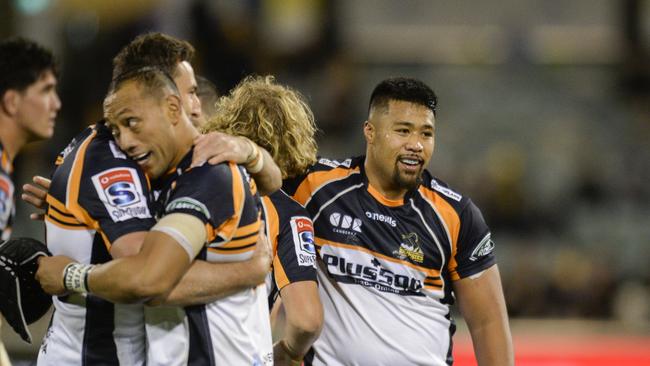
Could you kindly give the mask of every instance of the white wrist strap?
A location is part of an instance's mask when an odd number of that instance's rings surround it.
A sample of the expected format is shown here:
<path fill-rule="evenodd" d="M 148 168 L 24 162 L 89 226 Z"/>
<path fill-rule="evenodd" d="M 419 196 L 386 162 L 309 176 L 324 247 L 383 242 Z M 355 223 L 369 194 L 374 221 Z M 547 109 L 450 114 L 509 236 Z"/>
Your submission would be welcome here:
<path fill-rule="evenodd" d="M 69 263 L 64 269 L 64 286 L 66 290 L 81 293 L 88 293 L 88 276 L 91 271 L 95 268 L 95 265 L 87 264 L 73 263 Z"/>
<path fill-rule="evenodd" d="M 245 166 L 249 173 L 254 174 L 258 173 L 262 170 L 264 163 L 264 158 L 262 153 L 259 147 L 255 143 L 250 140 L 248 140 L 253 150 L 252 157 L 245 165 Z"/>

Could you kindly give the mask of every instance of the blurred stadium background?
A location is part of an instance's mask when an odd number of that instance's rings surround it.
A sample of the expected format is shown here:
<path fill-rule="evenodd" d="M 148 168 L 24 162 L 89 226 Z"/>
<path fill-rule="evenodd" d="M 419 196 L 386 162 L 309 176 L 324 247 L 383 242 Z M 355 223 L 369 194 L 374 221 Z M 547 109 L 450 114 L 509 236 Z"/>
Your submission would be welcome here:
<path fill-rule="evenodd" d="M 189 40 L 197 49 L 195 72 L 213 81 L 221 92 L 226 92 L 248 73 L 275 74 L 280 82 L 294 86 L 308 97 L 322 132 L 319 137 L 321 155 L 338 158 L 365 151 L 361 131 L 371 90 L 377 82 L 389 76 L 406 75 L 420 78 L 432 86 L 440 98 L 436 151 L 429 169 L 478 203 L 493 231 L 513 329 L 517 365 L 650 365 L 650 81 L 650 0 L 492 0 L 480 1 L 402 0 L 242 0 L 0 0 L 0 38 L 22 34 L 53 48 L 62 63 L 59 92 L 63 102 L 53 140 L 32 146 L 16 162 L 16 184 L 25 183 L 34 173 L 49 174 L 55 155 L 75 133 L 101 116 L 101 101 L 109 82 L 112 56 L 137 34 L 155 29 Z M 27 219 L 30 208 L 18 202 L 15 236 L 43 237 L 42 226 Z M 13 359 L 31 360 L 37 345 L 30 348 L 18 341 L 7 325 L 2 332 Z M 461 320 L 456 341 L 457 365 L 473 365 L 470 340 Z M 32 328 L 39 337 L 47 323 L 46 318 Z"/>

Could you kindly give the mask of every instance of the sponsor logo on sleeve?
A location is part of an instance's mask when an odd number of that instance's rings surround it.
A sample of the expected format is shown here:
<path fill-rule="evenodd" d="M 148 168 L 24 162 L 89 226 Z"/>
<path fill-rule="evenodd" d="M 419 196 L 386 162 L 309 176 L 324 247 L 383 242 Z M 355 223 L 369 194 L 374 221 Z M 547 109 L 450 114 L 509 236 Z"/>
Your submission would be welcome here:
<path fill-rule="evenodd" d="M 482 257 L 489 255 L 493 251 L 495 246 L 493 241 L 491 239 L 491 234 L 487 234 L 476 247 L 473 251 L 469 259 L 472 261 L 475 261 Z"/>
<path fill-rule="evenodd" d="M 181 197 L 175 199 L 168 203 L 165 209 L 165 213 L 171 213 L 178 210 L 192 210 L 197 211 L 204 215 L 209 220 L 211 216 L 207 207 L 201 202 L 193 198 L 189 197 Z"/>
<path fill-rule="evenodd" d="M 317 163 L 328 166 L 332 168 L 336 168 L 340 166 L 343 166 L 347 168 L 350 168 L 352 160 L 352 159 L 349 158 L 341 162 L 337 160 L 333 160 L 325 158 L 320 158 Z"/>
<path fill-rule="evenodd" d="M 0 230 L 6 228 L 13 210 L 13 200 L 14 186 L 11 180 L 7 176 L 0 174 Z"/>
<path fill-rule="evenodd" d="M 322 158 L 317 162 L 320 164 L 328 166 L 332 168 L 336 168 L 340 165 L 339 164 L 336 160 L 331 160 L 326 158 Z"/>
<path fill-rule="evenodd" d="M 448 188 L 441 185 L 434 179 L 432 179 L 431 184 L 431 185 L 433 189 L 450 198 L 459 202 L 461 201 L 462 197 L 460 194 Z"/>
<path fill-rule="evenodd" d="M 313 232 L 313 226 L 311 220 L 305 217 L 292 217 L 290 221 L 296 255 L 299 266 L 315 266 L 315 257 L 316 253 L 315 248 Z"/>
<path fill-rule="evenodd" d="M 92 177 L 92 181 L 100 199 L 113 220 L 118 222 L 134 218 L 147 218 L 151 217 L 147 204 L 139 177 L 135 169 L 131 168 L 112 168 L 104 171 Z"/>

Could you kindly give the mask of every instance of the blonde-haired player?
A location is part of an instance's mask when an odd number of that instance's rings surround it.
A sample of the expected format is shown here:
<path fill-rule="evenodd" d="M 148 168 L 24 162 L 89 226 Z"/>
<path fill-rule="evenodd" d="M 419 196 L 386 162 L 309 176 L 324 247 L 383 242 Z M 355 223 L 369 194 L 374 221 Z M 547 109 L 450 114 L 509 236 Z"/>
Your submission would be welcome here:
<path fill-rule="evenodd" d="M 282 338 L 274 344 L 274 356 L 276 365 L 299 365 L 303 357 L 319 334 L 323 320 L 323 312 L 317 288 L 315 265 L 315 252 L 312 222 L 304 208 L 282 191 L 263 197 L 263 209 L 268 237 L 272 243 L 274 256 L 272 273 L 267 284 L 270 289 L 270 304 L 274 303 L 279 293 L 286 321 L 281 330 Z M 226 96 L 219 99 L 215 106 L 217 112 L 203 128 L 203 132 L 215 134 L 219 131 L 247 138 L 268 151 L 282 172 L 283 179 L 290 178 L 304 173 L 308 167 L 316 162 L 317 145 L 314 140 L 316 129 L 312 112 L 301 95 L 291 88 L 275 83 L 272 76 L 260 77 L 247 77 Z M 196 146 L 195 154 L 200 154 L 202 150 L 210 148 L 210 134 L 206 134 L 202 142 Z"/>

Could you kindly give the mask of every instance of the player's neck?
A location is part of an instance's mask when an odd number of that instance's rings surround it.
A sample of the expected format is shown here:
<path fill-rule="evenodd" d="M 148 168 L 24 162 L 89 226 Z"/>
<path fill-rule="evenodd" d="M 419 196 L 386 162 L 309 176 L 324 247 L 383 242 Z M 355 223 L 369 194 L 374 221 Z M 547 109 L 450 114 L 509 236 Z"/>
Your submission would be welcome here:
<path fill-rule="evenodd" d="M 364 167 L 365 173 L 369 184 L 380 194 L 385 198 L 392 201 L 398 201 L 403 199 L 408 190 L 402 187 L 395 187 L 392 181 L 387 177 L 383 177 L 380 172 L 381 170 L 377 168 L 373 159 L 366 156 Z"/>
<path fill-rule="evenodd" d="M 8 118 L 4 115 L 0 115 L 0 141 L 11 163 L 16 156 L 27 142 L 29 142 L 28 133 L 18 126 L 18 124 L 13 120 Z"/>
<path fill-rule="evenodd" d="M 198 131 L 191 123 L 188 118 L 188 120 L 183 122 L 177 127 L 176 138 L 176 147 L 177 153 L 174 158 L 173 165 L 171 166 L 178 166 L 185 156 L 189 153 L 193 146 L 194 139 L 200 135 Z"/>

